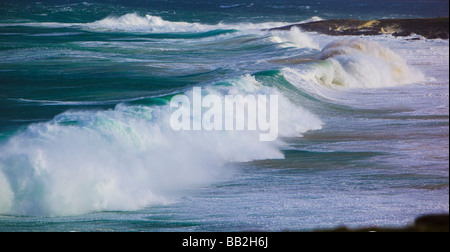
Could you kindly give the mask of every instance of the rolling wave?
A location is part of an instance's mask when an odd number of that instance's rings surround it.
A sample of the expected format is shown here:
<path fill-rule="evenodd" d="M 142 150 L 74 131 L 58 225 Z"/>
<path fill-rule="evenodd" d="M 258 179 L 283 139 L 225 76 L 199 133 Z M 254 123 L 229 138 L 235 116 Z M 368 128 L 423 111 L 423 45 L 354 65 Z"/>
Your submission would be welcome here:
<path fill-rule="evenodd" d="M 93 31 L 125 32 L 146 33 L 195 33 L 208 32 L 218 30 L 258 31 L 264 29 L 271 28 L 290 24 L 283 22 L 272 22 L 253 24 L 255 23 L 232 23 L 228 24 L 224 23 L 220 23 L 213 25 L 198 23 L 180 22 L 168 21 L 159 16 L 148 15 L 142 16 L 136 13 L 130 13 L 120 16 L 109 16 L 100 20 L 88 23 L 71 23 L 49 22 L 22 22 L 0 23 L 0 27 L 10 27 L 19 26 L 34 27 L 57 28 L 78 28 Z M 315 20 L 316 18 L 310 19 Z"/>
<path fill-rule="evenodd" d="M 318 59 L 326 61 L 329 65 L 331 71 L 324 71 L 322 75 L 317 78 L 324 84 L 328 85 L 332 84 L 346 87 L 361 88 L 372 88 L 392 86 L 415 83 L 423 80 L 424 76 L 420 72 L 412 70 L 407 64 L 405 60 L 393 51 L 374 42 L 360 39 L 351 39 L 349 40 L 344 40 L 331 43 L 324 48 L 318 57 Z"/>
<path fill-rule="evenodd" d="M 171 129 L 169 123 L 172 110 L 168 105 L 156 106 L 130 106 L 121 103 L 113 110 L 94 112 L 84 111 L 63 113 L 49 122 L 29 126 L 27 130 L 14 136 L 4 145 L 0 147 L 0 165 L 1 193 L 0 204 L 2 213 L 9 213 L 29 215 L 71 215 L 104 210 L 130 210 L 142 208 L 146 205 L 170 201 L 170 192 L 191 186 L 214 181 L 225 173 L 224 165 L 231 162 L 243 162 L 262 159 L 273 159 L 284 158 L 280 150 L 281 141 L 260 143 L 257 132 L 249 131 L 178 132 Z M 221 85 L 209 87 L 207 91 L 221 96 L 238 93 L 257 94 L 277 94 L 280 98 L 280 108 L 283 112 L 280 117 L 280 132 L 282 136 L 300 136 L 303 132 L 321 128 L 322 122 L 307 110 L 293 103 L 273 87 L 267 87 L 258 82 L 253 76 L 247 75 L 234 80 L 230 80 L 226 86 Z"/>

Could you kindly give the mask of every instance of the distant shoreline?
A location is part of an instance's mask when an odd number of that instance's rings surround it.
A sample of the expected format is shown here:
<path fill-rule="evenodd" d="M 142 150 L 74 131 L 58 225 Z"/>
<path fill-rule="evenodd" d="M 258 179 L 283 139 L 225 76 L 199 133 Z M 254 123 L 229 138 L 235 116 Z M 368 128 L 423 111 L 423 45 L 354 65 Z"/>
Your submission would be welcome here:
<path fill-rule="evenodd" d="M 337 20 L 327 20 L 307 23 L 297 24 L 280 27 L 269 29 L 269 31 L 284 30 L 289 30 L 295 27 L 299 28 L 304 31 L 311 32 L 316 32 L 328 35 L 338 36 L 351 35 L 380 35 L 387 34 L 395 36 L 409 36 L 416 34 L 424 37 L 428 39 L 449 39 L 449 17 L 440 17 L 438 18 L 408 19 L 392 19 L 370 20 L 341 19 Z"/>

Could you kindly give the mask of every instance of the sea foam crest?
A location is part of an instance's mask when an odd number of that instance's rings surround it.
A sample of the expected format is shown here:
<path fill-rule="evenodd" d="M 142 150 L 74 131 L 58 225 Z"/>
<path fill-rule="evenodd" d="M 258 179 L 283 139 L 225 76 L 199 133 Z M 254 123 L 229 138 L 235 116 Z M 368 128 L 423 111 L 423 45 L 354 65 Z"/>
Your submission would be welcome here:
<path fill-rule="evenodd" d="M 110 16 L 100 20 L 82 25 L 84 27 L 88 29 L 114 31 L 139 32 L 148 33 L 146 32 L 155 33 L 173 33 L 196 32 L 204 32 L 216 30 L 236 30 L 260 33 L 262 29 L 267 29 L 280 26 L 288 25 L 288 23 L 280 22 L 270 22 L 254 24 L 252 23 L 220 23 L 213 25 L 198 23 L 180 22 L 168 21 L 159 16 L 148 15 L 142 16 L 136 13 L 130 13 L 117 17 Z"/>
<path fill-rule="evenodd" d="M 93 29 L 100 29 L 116 31 L 147 32 L 194 32 L 212 30 L 216 28 L 213 26 L 198 23 L 176 22 L 172 22 L 164 20 L 161 17 L 149 15 L 141 16 L 135 13 L 130 13 L 119 17 L 107 17 L 101 20 L 84 25 L 88 28 Z"/>

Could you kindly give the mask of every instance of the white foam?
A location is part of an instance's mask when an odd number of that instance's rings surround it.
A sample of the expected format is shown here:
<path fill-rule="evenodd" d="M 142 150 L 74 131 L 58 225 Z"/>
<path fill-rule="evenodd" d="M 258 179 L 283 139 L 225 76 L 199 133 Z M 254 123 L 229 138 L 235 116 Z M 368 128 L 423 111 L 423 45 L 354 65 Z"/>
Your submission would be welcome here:
<path fill-rule="evenodd" d="M 21 22 L 22 23 L 0 23 L 0 27 L 10 27 L 17 26 L 36 27 L 56 28 L 63 28 L 77 26 L 81 26 L 84 24 L 80 23 L 70 23 L 50 22 L 29 22 L 25 23 Z"/>
<path fill-rule="evenodd" d="M 243 4 L 234 4 L 230 5 L 221 5 L 218 7 L 226 9 L 227 8 L 233 8 L 243 6 Z"/>
<path fill-rule="evenodd" d="M 82 25 L 88 29 L 133 32 L 156 33 L 171 33 L 194 32 L 206 32 L 220 29 L 227 30 L 235 30 L 260 33 L 262 29 L 266 29 L 286 25 L 289 23 L 277 22 L 271 22 L 254 24 L 252 23 L 219 23 L 215 25 L 211 25 L 199 23 L 178 22 L 168 21 L 158 16 L 149 15 L 141 16 L 135 13 L 130 13 L 119 17 L 108 17 L 101 20 Z"/>
<path fill-rule="evenodd" d="M 309 48 L 313 49 L 320 50 L 319 46 L 308 33 L 303 32 L 299 29 L 300 28 L 294 27 L 289 31 L 272 31 L 271 34 L 272 34 L 271 39 L 274 43 L 278 43 L 279 44 L 283 47 L 291 47 L 293 46 L 299 48 Z"/>
<path fill-rule="evenodd" d="M 318 70 L 316 78 L 323 84 L 331 86 L 338 85 L 346 87 L 359 88 L 372 88 L 393 86 L 416 83 L 423 81 L 424 77 L 420 72 L 411 68 L 401 56 L 389 49 L 375 42 L 361 39 L 346 39 L 333 42 L 329 44 L 322 50 L 317 59 L 323 60 L 330 65 L 321 64 L 322 69 Z"/>
<path fill-rule="evenodd" d="M 334 103 L 342 103 L 341 97 L 335 88 L 331 88 L 328 86 L 320 84 L 323 83 L 327 83 L 332 81 L 333 76 L 332 74 L 333 70 L 329 69 L 325 66 L 318 66 L 315 64 L 310 65 L 306 65 L 301 68 L 287 67 L 282 68 L 283 75 L 286 80 L 304 92 L 318 99 L 323 100 L 324 98 L 333 102 Z M 318 77 L 323 79 L 317 79 Z"/>
<path fill-rule="evenodd" d="M 138 32 L 151 32 L 156 33 L 177 32 L 196 32 L 214 30 L 215 28 L 214 26 L 206 25 L 198 23 L 176 22 L 172 22 L 164 20 L 160 17 L 151 15 L 141 16 L 135 13 L 131 13 L 118 17 L 108 17 L 101 20 L 86 24 L 84 26 L 89 29 L 117 31 Z"/>
<path fill-rule="evenodd" d="M 233 87 L 227 87 L 224 92 L 222 89 L 221 95 L 252 94 L 267 95 L 277 95 L 279 98 L 279 132 L 281 137 L 298 137 L 302 134 L 310 130 L 317 130 L 321 128 L 323 124 L 319 118 L 301 106 L 295 104 L 274 87 L 268 87 L 261 85 L 252 75 L 246 75 L 233 82 Z"/>
<path fill-rule="evenodd" d="M 163 204 L 171 201 L 174 192 L 200 185 L 212 183 L 225 177 L 229 172 L 224 165 L 233 162 L 243 162 L 262 159 L 283 158 L 280 148 L 282 141 L 260 142 L 258 131 L 174 131 L 170 126 L 170 117 L 174 110 L 167 105 L 151 107 L 118 105 L 114 110 L 91 112 L 87 111 L 67 112 L 59 115 L 49 122 L 30 125 L 27 130 L 14 136 L 0 148 L 0 213 L 6 213 L 32 215 L 76 215 L 95 211 L 112 210 L 135 210 L 153 204 Z M 307 130 L 319 129 L 322 124 L 318 118 L 304 109 L 292 103 L 274 88 L 264 87 L 252 76 L 246 75 L 231 81 L 232 86 L 216 86 L 207 88 L 205 92 L 214 92 L 220 95 L 235 94 L 280 94 L 280 132 L 282 136 L 299 136 Z"/>
<path fill-rule="evenodd" d="M 13 204 L 14 195 L 9 185 L 8 181 L 4 175 L 1 170 L 1 165 L 0 168 L 0 213 L 9 213 L 10 210 Z"/>

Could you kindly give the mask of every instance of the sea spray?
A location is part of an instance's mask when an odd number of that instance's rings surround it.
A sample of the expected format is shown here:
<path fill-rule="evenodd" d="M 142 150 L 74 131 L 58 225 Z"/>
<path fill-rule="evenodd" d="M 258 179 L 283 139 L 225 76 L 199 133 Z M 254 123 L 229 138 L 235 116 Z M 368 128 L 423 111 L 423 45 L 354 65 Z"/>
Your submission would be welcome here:
<path fill-rule="evenodd" d="M 311 49 L 320 50 L 319 44 L 315 42 L 312 37 L 307 34 L 307 33 L 302 31 L 298 28 L 297 27 L 293 27 L 290 31 L 272 31 L 271 34 L 271 40 L 275 43 L 279 44 L 282 47 L 292 47 L 292 46 L 300 48 L 307 48 Z"/>

